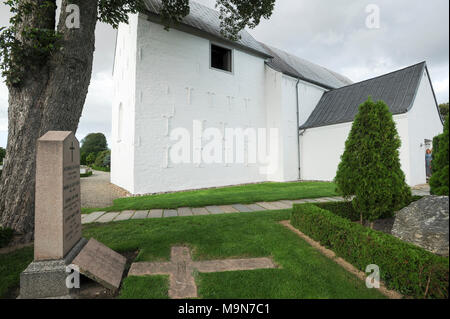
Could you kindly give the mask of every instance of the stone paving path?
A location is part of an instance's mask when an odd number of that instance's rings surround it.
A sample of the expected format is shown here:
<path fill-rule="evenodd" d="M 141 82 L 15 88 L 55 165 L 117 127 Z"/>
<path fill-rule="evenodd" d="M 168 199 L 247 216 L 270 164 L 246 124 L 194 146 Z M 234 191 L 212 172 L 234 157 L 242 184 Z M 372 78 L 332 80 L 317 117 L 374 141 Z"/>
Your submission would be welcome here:
<path fill-rule="evenodd" d="M 194 278 L 194 272 L 206 273 L 232 271 L 238 271 L 275 268 L 278 266 L 269 258 L 226 259 L 220 260 L 193 261 L 188 247 L 179 247 L 175 246 L 171 248 L 171 262 L 137 262 L 132 264 L 129 271 L 128 276 L 166 275 L 169 275 L 170 280 L 169 295 L 170 299 L 175 299 L 194 298 L 198 297 L 197 292 L 197 287 Z"/>
<path fill-rule="evenodd" d="M 188 216 L 211 215 L 233 213 L 239 213 L 258 212 L 270 210 L 291 209 L 293 204 L 310 203 L 316 203 L 329 202 L 344 201 L 344 198 L 340 197 L 326 197 L 324 198 L 292 200 L 283 200 L 272 202 L 260 202 L 252 204 L 239 204 L 216 206 L 211 206 L 196 208 L 184 207 L 176 209 L 157 209 L 133 211 L 129 210 L 120 212 L 95 212 L 82 215 L 82 224 L 87 224 L 95 222 L 100 223 L 104 223 L 134 219 L 161 218 L 167 218 Z"/>

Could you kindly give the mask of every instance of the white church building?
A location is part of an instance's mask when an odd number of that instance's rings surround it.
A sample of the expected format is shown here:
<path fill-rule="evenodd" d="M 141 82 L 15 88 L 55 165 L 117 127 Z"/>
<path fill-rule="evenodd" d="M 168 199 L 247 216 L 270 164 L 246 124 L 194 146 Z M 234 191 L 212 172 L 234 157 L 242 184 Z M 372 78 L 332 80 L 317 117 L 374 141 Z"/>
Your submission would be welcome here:
<path fill-rule="evenodd" d="M 219 12 L 191 1 L 191 13 L 179 24 L 166 31 L 160 21 L 158 0 L 145 0 L 148 12 L 130 16 L 129 24 L 121 24 L 118 31 L 115 50 L 112 126 L 111 182 L 134 194 L 156 193 L 270 181 L 281 182 L 304 180 L 330 181 L 334 179 L 351 125 L 360 105 L 370 96 L 375 100 L 384 100 L 393 114 L 402 143 L 400 151 L 401 163 L 409 185 L 426 184 L 425 153 L 435 135 L 442 133 L 443 125 L 427 67 L 424 62 L 381 76 L 354 84 L 348 78 L 322 67 L 256 41 L 248 32 L 242 30 L 240 40 L 233 42 L 226 39 L 220 33 Z M 228 129 L 240 130 L 244 133 L 244 156 L 238 160 L 233 155 L 232 145 L 224 141 L 220 150 L 212 148 L 216 161 L 202 161 L 202 156 L 213 138 L 224 139 Z M 265 151 L 273 151 L 276 144 L 275 167 L 267 169 L 267 162 L 261 161 L 254 162 L 249 145 L 252 138 L 251 129 L 258 132 L 266 130 Z M 183 140 L 191 151 L 184 162 L 173 161 L 173 146 L 180 142 L 175 133 L 190 132 L 190 140 Z M 197 135 L 210 129 L 211 134 Z"/>

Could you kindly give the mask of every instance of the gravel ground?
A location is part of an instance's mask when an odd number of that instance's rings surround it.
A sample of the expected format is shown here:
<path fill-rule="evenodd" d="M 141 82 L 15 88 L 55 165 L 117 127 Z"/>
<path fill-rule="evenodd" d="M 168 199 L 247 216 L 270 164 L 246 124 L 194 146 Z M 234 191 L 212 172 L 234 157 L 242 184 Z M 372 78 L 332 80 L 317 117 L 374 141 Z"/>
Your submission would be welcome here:
<path fill-rule="evenodd" d="M 129 194 L 126 191 L 110 183 L 110 172 L 93 171 L 93 175 L 85 178 L 81 178 L 81 204 L 82 208 L 88 208 L 105 207 L 113 205 L 113 200 L 118 198 L 125 197 Z"/>

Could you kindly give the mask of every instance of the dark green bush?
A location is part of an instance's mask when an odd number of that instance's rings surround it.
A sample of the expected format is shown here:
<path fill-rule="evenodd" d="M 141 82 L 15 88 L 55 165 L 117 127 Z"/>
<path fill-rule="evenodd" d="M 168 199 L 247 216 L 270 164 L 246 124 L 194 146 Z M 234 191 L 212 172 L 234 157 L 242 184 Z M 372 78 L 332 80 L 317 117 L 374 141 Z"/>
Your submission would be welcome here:
<path fill-rule="evenodd" d="M 11 240 L 13 236 L 13 230 L 8 228 L 4 228 L 0 227 L 0 248 L 7 246 L 8 244 Z"/>
<path fill-rule="evenodd" d="M 330 249 L 360 270 L 364 271 L 367 265 L 374 264 L 380 266 L 381 278 L 389 289 L 394 289 L 407 296 L 418 298 L 448 298 L 449 259 L 435 255 L 421 248 L 405 242 L 393 236 L 372 230 L 338 216 L 313 204 L 294 205 L 291 220 L 291 224 L 307 235 Z"/>
<path fill-rule="evenodd" d="M 433 139 L 433 150 L 432 171 L 432 175 L 430 179 L 431 194 L 437 195 L 448 196 L 449 194 L 449 117 L 447 116 L 445 121 L 444 130 L 443 134 L 439 135 Z"/>
<path fill-rule="evenodd" d="M 93 172 L 91 171 L 88 172 L 83 174 L 80 174 L 80 177 L 83 178 L 89 177 L 93 175 Z"/>
<path fill-rule="evenodd" d="M 354 195 L 353 205 L 360 214 L 360 220 L 374 221 L 401 208 L 410 200 L 411 192 L 405 181 L 405 176 L 401 168 L 399 153 L 401 143 L 392 114 L 386 104 L 382 101 L 373 102 L 370 96 L 367 101 L 359 106 L 359 110 L 354 121 L 348 138 L 345 144 L 345 150 L 342 156 L 335 179 L 338 191 L 346 197 Z"/>
<path fill-rule="evenodd" d="M 105 165 L 105 164 L 109 164 L 108 161 L 104 161 L 106 160 L 104 159 L 110 155 L 110 150 L 106 150 L 99 153 L 98 153 L 97 157 L 96 157 L 94 165 L 98 167 L 109 167 L 109 165 Z"/>

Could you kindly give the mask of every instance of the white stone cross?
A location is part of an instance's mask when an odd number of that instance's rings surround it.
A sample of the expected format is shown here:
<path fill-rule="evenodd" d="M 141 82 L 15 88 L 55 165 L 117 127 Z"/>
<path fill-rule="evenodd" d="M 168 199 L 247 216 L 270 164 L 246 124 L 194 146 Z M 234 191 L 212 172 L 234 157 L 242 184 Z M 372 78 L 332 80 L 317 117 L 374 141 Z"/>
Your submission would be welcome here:
<path fill-rule="evenodd" d="M 172 247 L 171 252 L 171 262 L 141 262 L 133 263 L 128 274 L 130 276 L 163 275 L 169 275 L 170 280 L 169 297 L 173 299 L 193 298 L 197 298 L 197 287 L 194 279 L 193 272 L 206 273 L 232 271 L 236 271 L 277 268 L 277 265 L 273 262 L 271 258 L 226 259 L 220 260 L 198 261 L 193 261 L 188 247 Z"/>

